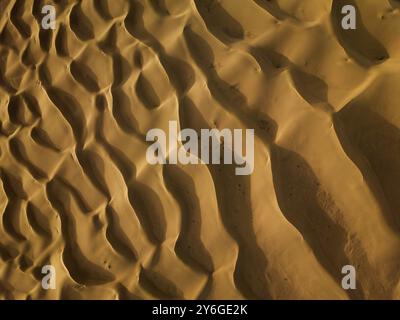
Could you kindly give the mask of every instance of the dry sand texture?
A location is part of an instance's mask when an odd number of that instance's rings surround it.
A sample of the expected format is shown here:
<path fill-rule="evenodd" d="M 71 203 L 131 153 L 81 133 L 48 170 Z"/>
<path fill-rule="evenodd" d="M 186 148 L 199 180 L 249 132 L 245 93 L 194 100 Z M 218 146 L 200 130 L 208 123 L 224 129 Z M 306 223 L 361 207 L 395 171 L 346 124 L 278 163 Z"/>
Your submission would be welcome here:
<path fill-rule="evenodd" d="M 0 0 L 0 297 L 6 299 L 130 299 L 153 298 L 360 299 L 400 298 L 400 2 L 396 0 L 99 0 L 67 1 Z M 167 128 L 170 120 L 178 121 L 180 128 L 255 129 L 255 169 L 251 176 L 235 176 L 233 165 L 148 165 L 146 134 L 151 128 Z M 349 3 L 357 8 L 357 30 L 341 29 L 341 8 Z M 56 30 L 41 28 L 41 6 L 51 3 L 57 10 Z M 357 290 L 342 290 L 343 265 L 353 265 L 357 272 Z M 43 290 L 41 269 L 45 264 L 56 267 L 56 289 Z"/>

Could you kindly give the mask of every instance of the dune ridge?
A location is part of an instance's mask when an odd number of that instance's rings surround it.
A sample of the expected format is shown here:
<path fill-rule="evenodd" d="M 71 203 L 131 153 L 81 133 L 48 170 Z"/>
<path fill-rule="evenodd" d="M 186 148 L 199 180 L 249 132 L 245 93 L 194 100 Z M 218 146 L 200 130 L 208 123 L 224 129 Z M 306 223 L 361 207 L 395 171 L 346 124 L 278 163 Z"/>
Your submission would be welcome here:
<path fill-rule="evenodd" d="M 113 0 L 53 1 L 57 13 L 56 30 L 41 28 L 43 0 L 0 0 L 0 131 L 0 299 L 400 299 L 400 281 L 400 110 L 400 41 L 400 8 L 397 0 Z M 177 121 L 181 129 L 255 129 L 255 167 L 251 176 L 235 176 L 235 165 L 212 164 L 186 165 L 149 165 L 146 160 L 146 132 L 154 127 L 168 131 L 168 121 Z M 357 10 L 357 30 L 340 29 L 342 5 L 353 4 Z M 343 265 L 353 265 L 357 271 L 357 289 L 345 291 L 341 286 Z M 56 290 L 43 290 L 41 267 L 51 264 L 56 269 Z"/>

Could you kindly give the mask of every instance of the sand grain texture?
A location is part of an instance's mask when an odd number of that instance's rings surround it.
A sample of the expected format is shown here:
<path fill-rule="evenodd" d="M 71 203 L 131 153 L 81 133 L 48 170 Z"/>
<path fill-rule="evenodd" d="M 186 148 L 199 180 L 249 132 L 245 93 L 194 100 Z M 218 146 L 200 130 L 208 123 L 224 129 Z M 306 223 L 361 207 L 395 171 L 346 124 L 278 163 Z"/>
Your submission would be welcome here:
<path fill-rule="evenodd" d="M 0 0 L 0 299 L 400 299 L 400 4 L 394 0 L 77 0 L 66 1 Z M 255 129 L 255 169 L 251 176 L 235 176 L 234 165 L 149 165 L 146 160 L 146 133 L 153 128 L 168 130 L 168 121 L 176 120 L 181 129 Z M 357 10 L 357 30 L 344 30 L 340 27 L 342 5 L 353 4 Z M 56 30 L 41 29 L 41 7 L 53 3 L 57 12 Z M 342 266 L 350 264 L 357 268 L 357 290 L 342 290 Z M 41 268 L 49 263 L 56 268 L 56 290 L 43 290 Z"/>

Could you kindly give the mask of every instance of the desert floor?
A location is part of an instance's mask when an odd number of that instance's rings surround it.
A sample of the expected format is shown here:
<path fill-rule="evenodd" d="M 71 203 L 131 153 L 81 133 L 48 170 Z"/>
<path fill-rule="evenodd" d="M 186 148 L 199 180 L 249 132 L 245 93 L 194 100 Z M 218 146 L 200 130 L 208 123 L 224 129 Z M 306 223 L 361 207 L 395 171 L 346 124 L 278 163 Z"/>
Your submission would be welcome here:
<path fill-rule="evenodd" d="M 103 0 L 61 1 L 0 0 L 0 299 L 400 299 L 400 0 Z M 166 128 L 175 119 L 181 129 L 255 129 L 254 172 L 246 176 L 235 175 L 234 165 L 212 164 L 186 165 L 180 164 L 150 165 L 146 160 L 146 133 L 153 128 Z M 41 7 L 52 2 L 56 10 L 56 29 L 43 29 Z M 342 267 L 347 265 L 355 266 L 357 283 L 356 290 L 342 289 Z M 356 29 L 345 30 L 341 26 L 343 5 L 356 7 Z M 42 268 L 48 265 L 55 267 L 55 289 L 44 290 Z"/>

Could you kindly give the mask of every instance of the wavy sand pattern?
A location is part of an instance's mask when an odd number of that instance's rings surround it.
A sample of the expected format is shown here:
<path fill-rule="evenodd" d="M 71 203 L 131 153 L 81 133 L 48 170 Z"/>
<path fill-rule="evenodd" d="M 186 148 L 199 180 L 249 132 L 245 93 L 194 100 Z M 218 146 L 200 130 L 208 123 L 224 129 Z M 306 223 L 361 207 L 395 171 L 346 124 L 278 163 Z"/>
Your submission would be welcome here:
<path fill-rule="evenodd" d="M 0 299 L 155 299 L 159 298 L 210 299 L 363 299 L 400 298 L 400 2 L 395 0 L 107 0 L 53 1 L 57 11 L 57 29 L 41 30 L 41 8 L 49 1 L 0 0 L 0 225 Z M 146 132 L 153 128 L 167 129 L 169 120 L 176 120 L 181 128 L 255 129 L 255 169 L 251 176 L 235 176 L 233 165 L 149 165 L 146 160 Z M 357 30 L 344 30 L 340 27 L 342 5 L 353 4 L 357 10 Z M 41 266 L 49 264 L 57 268 L 56 290 L 44 290 L 41 286 Z M 357 269 L 357 290 L 342 290 L 342 266 L 349 264 Z"/>

